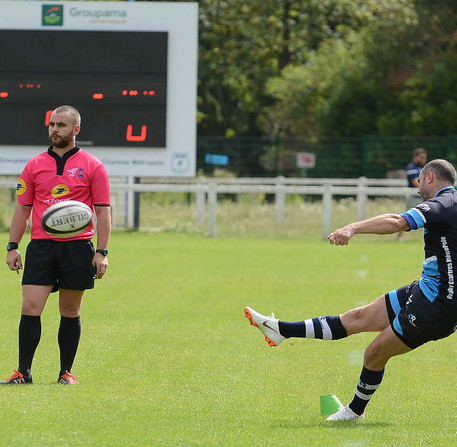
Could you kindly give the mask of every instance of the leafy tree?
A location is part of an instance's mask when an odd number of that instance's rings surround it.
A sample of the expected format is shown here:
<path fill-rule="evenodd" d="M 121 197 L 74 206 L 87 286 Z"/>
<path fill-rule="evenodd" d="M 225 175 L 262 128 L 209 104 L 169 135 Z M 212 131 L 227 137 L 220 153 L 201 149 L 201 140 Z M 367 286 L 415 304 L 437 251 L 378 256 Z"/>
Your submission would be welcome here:
<path fill-rule="evenodd" d="M 297 135 L 332 135 L 353 136 L 371 134 L 443 135 L 454 132 L 454 125 L 457 114 L 457 95 L 453 87 L 457 81 L 457 52 L 455 48 L 457 37 L 455 30 L 457 11 L 457 2 L 439 2 L 418 0 L 408 8 L 399 9 L 388 18 L 372 23 L 356 33 L 348 34 L 337 41 L 327 40 L 308 56 L 307 64 L 297 67 L 285 67 L 281 76 L 267 82 L 267 90 L 277 102 L 267 110 L 262 119 L 264 129 L 269 132 Z"/>
<path fill-rule="evenodd" d="M 454 90 L 456 67 L 455 56 L 457 4 L 455 0 L 290 0 L 200 0 L 198 115 L 198 132 L 200 136 L 216 135 L 229 137 L 239 135 L 297 135 L 310 136 L 325 135 L 402 134 L 407 133 L 419 135 L 452 132 L 457 106 Z"/>
<path fill-rule="evenodd" d="M 308 63 L 311 50 L 317 50 L 323 42 L 342 39 L 353 31 L 357 31 L 405 7 L 410 0 L 314 0 L 300 1 L 252 0 L 248 2 L 237 0 L 206 0 L 200 2 L 200 50 L 199 73 L 199 135 L 253 135 L 263 132 L 257 117 L 272 104 L 272 99 L 265 87 L 270 78 L 279 76 L 282 69 L 289 65 L 297 66 Z"/>

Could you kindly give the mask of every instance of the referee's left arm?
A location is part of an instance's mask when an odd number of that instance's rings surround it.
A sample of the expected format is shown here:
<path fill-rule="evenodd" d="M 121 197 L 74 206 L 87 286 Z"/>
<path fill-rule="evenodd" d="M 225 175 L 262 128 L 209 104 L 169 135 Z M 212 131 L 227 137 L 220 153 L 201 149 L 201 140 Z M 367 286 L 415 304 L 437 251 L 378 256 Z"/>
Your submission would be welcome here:
<path fill-rule="evenodd" d="M 107 249 L 109 241 L 111 229 L 111 223 L 110 206 L 94 206 L 97 218 L 97 250 L 101 249 L 102 250 Z M 95 253 L 93 260 L 93 264 L 96 269 L 96 278 L 101 279 L 106 272 L 108 265 L 108 261 L 107 257 L 103 254 L 99 253 Z"/>
<path fill-rule="evenodd" d="M 97 219 L 97 249 L 107 249 L 109 241 L 111 229 L 111 221 L 110 206 L 100 206 L 94 205 L 95 210 Z"/>

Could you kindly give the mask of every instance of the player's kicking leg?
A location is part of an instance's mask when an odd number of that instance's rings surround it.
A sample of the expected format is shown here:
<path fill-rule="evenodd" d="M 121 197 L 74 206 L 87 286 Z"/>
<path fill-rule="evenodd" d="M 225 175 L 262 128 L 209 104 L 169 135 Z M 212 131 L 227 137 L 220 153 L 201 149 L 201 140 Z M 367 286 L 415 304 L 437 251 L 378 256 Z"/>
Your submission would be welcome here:
<path fill-rule="evenodd" d="M 303 338 L 313 338 L 327 340 L 337 340 L 361 332 L 374 332 L 383 330 L 390 324 L 385 302 L 385 296 L 383 295 L 368 305 L 353 309 L 338 316 L 325 316 L 303 320 L 296 322 L 288 322 L 276 319 L 274 315 L 266 316 L 259 313 L 250 307 L 244 309 L 245 317 L 249 319 L 252 325 L 258 328 L 265 335 L 265 340 L 269 346 L 277 346 L 286 338 L 296 337 Z"/>

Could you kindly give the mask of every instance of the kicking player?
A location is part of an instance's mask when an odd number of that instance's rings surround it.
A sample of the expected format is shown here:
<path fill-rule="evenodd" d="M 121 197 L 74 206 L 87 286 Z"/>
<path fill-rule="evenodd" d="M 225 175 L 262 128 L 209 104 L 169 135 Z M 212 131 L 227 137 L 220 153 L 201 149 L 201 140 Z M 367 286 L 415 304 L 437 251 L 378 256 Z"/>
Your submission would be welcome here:
<path fill-rule="evenodd" d="M 284 339 L 292 337 L 315 338 L 326 340 L 335 340 L 363 332 L 381 332 L 365 350 L 363 367 L 353 400 L 344 408 L 328 417 L 326 421 L 357 420 L 365 418 L 365 409 L 382 380 L 386 363 L 391 357 L 408 352 L 429 341 L 443 338 L 452 334 L 457 329 L 457 299 L 454 280 L 457 276 L 457 192 L 454 188 L 457 172 L 448 161 L 437 159 L 426 164 L 420 174 L 418 192 L 424 202 L 401 214 L 384 214 L 362 221 L 349 224 L 335 231 L 328 236 L 330 243 L 336 245 L 347 245 L 355 234 L 387 234 L 424 228 L 424 241 L 425 257 L 421 278 L 417 281 L 381 296 L 368 305 L 350 310 L 338 316 L 325 316 L 297 322 L 287 322 L 262 315 L 249 307 L 245 307 L 245 315 L 253 325 L 259 328 L 270 346 L 278 346 Z"/>
<path fill-rule="evenodd" d="M 19 245 L 26 229 L 33 209 L 31 239 L 27 248 L 22 285 L 23 298 L 19 334 L 19 366 L 12 376 L 0 384 L 32 384 L 31 370 L 33 358 L 41 336 L 41 314 L 51 292 L 59 291 L 59 308 L 61 316 L 58 337 L 60 352 L 60 368 L 58 382 L 62 384 L 76 384 L 77 380 L 71 373 L 81 334 L 80 312 L 84 290 L 94 288 L 94 275 L 102 279 L 108 266 L 107 251 L 110 234 L 110 192 L 108 178 L 105 168 L 99 160 L 76 145 L 76 136 L 79 132 L 81 120 L 79 112 L 71 106 L 61 106 L 54 110 L 49 120 L 49 138 L 51 145 L 48 150 L 32 158 L 26 165 L 18 181 L 17 188 L 18 203 L 12 220 L 6 262 L 12 272 L 23 268 Z M 80 234 L 63 239 L 48 235 L 40 226 L 42 214 L 50 205 L 66 200 L 76 200 L 95 208 L 97 220 L 97 251 L 93 248 L 94 225 L 92 224 Z"/>

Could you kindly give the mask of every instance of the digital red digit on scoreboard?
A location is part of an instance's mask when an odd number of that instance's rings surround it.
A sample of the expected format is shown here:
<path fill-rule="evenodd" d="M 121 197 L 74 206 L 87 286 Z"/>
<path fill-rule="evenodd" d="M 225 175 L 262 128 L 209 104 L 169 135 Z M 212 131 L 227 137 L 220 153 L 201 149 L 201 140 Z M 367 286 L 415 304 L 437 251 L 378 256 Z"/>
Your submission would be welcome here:
<path fill-rule="evenodd" d="M 55 107 L 65 104 L 73 105 L 81 112 L 82 118 L 80 137 L 84 144 L 100 147 L 133 147 L 166 148 L 167 72 L 168 32 L 138 32 L 10 30 L 0 30 L 0 140 L 3 145 L 41 145 L 47 143 L 47 130 L 50 114 Z"/>

